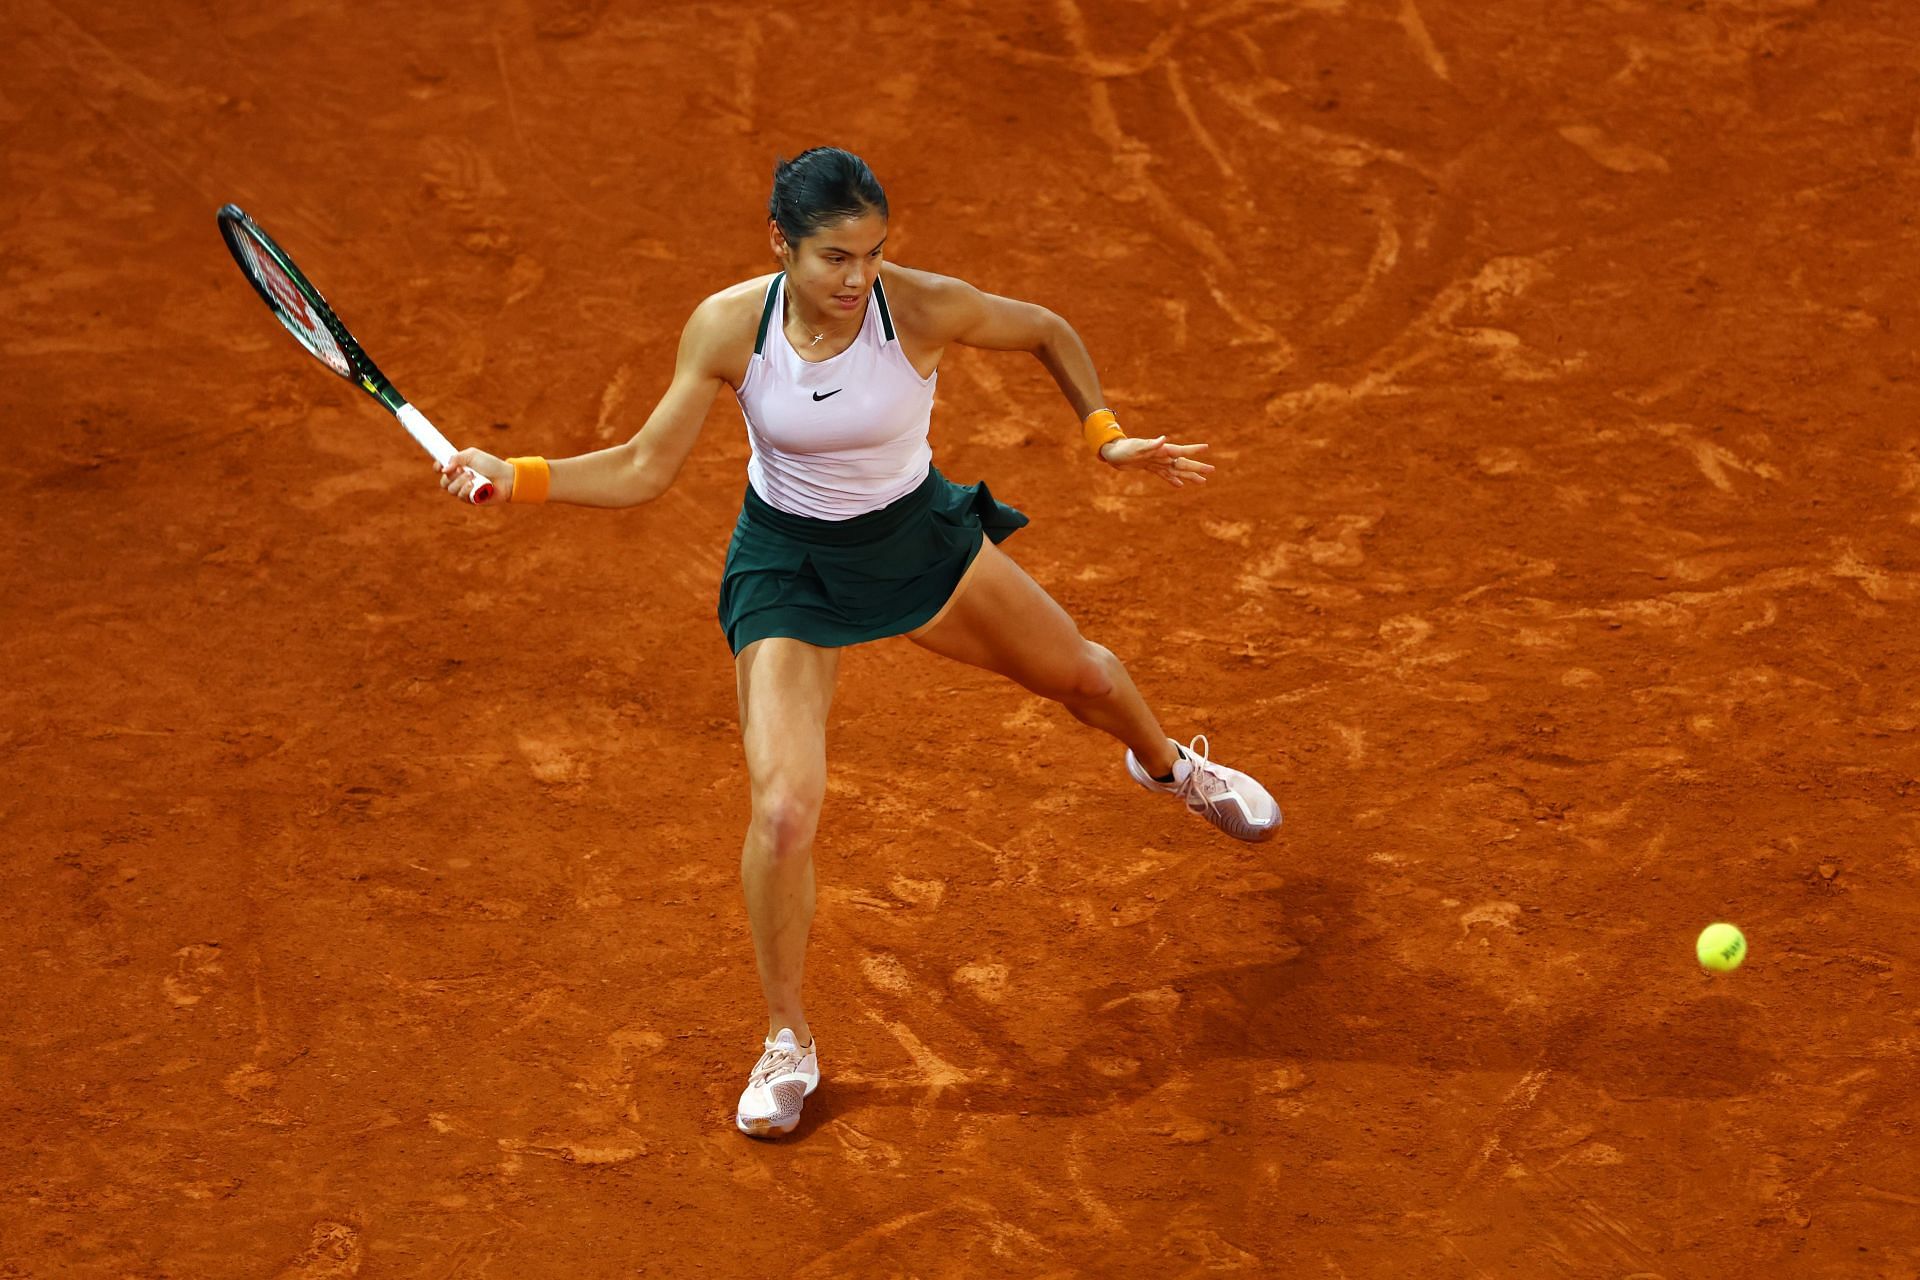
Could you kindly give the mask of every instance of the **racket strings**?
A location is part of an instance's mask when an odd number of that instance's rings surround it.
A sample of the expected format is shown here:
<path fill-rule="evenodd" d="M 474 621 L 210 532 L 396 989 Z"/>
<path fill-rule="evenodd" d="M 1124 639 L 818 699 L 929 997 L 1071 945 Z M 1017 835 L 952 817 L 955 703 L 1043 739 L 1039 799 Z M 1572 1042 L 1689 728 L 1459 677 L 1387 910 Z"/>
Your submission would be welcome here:
<path fill-rule="evenodd" d="M 273 313 L 303 346 L 343 377 L 353 377 L 352 365 L 329 330 L 291 279 L 272 257 L 259 249 L 250 235 L 242 234 L 237 238 L 249 272 L 274 302 Z"/>

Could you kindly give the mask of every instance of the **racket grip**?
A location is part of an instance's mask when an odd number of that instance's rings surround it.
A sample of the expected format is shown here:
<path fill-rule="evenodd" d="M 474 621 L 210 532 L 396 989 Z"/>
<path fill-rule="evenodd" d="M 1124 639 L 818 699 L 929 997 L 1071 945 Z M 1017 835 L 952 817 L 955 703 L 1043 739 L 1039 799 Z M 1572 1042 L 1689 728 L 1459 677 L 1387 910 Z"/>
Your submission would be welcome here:
<path fill-rule="evenodd" d="M 412 437 L 443 467 L 455 452 L 453 446 L 435 426 L 422 413 L 409 403 L 404 403 L 395 411 L 399 421 Z M 463 468 L 476 482 L 470 492 L 468 500 L 476 505 L 485 501 L 493 494 L 493 482 L 469 468 Z"/>

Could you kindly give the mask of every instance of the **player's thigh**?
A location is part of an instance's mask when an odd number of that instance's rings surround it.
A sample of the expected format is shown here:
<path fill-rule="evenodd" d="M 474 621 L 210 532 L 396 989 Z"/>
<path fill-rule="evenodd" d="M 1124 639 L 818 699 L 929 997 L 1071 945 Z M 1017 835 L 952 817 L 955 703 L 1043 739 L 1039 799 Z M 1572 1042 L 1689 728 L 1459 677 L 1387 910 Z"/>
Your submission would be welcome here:
<path fill-rule="evenodd" d="M 1091 648 L 1068 613 L 1012 559 L 987 540 L 953 600 L 933 623 L 908 637 L 930 651 L 1007 676 L 1028 689 L 1048 694 L 1073 691 L 1090 679 L 1089 665 L 1095 661 Z"/>
<path fill-rule="evenodd" d="M 774 789 L 791 796 L 819 798 L 825 787 L 825 732 L 839 665 L 839 649 L 817 647 L 790 638 L 776 637 L 750 643 L 736 658 L 736 678 L 743 743 L 756 801 Z"/>

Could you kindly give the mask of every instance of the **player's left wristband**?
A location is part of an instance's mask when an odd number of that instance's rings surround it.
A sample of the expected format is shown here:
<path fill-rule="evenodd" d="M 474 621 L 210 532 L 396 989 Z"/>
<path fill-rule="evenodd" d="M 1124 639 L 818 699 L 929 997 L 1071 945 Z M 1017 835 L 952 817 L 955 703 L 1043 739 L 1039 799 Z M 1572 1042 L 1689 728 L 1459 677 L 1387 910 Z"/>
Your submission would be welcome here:
<path fill-rule="evenodd" d="M 1089 448 L 1097 457 L 1106 444 L 1125 437 L 1125 432 L 1119 427 L 1116 416 L 1110 409 L 1102 408 L 1087 416 L 1083 424 L 1083 435 Z"/>
<path fill-rule="evenodd" d="M 510 503 L 538 504 L 547 501 L 550 487 L 550 468 L 547 460 L 540 456 L 527 456 L 506 459 L 513 468 L 514 482 L 509 498 Z"/>

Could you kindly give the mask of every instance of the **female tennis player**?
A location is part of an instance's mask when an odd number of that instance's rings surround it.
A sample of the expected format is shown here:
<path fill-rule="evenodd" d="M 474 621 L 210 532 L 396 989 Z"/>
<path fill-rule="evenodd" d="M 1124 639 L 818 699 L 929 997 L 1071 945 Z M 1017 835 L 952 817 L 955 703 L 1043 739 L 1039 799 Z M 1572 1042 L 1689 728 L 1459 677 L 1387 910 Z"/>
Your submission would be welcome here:
<path fill-rule="evenodd" d="M 1092 360 L 1073 328 L 1046 308 L 984 293 L 959 280 L 884 262 L 889 205 L 867 164 L 844 150 L 817 147 L 777 166 L 769 211 L 770 247 L 782 270 L 721 290 L 698 305 L 684 328 L 671 383 L 644 426 L 625 444 L 570 458 L 499 458 L 475 449 L 458 450 L 441 470 L 443 488 L 465 501 L 478 473 L 495 484 L 493 501 L 629 507 L 660 497 L 675 480 L 721 387 L 733 389 L 751 442 L 745 493 L 723 571 L 718 616 L 735 657 L 739 712 L 753 801 L 740 870 L 769 1022 L 761 1056 L 737 1105 L 737 1128 L 758 1137 L 791 1132 L 821 1074 L 802 1000 L 803 966 L 816 897 L 812 849 L 826 786 L 825 731 L 842 648 L 899 634 L 936 653 L 1001 674 L 1126 745 L 1125 770 L 1143 788 L 1174 797 L 1228 835 L 1251 842 L 1271 838 L 1282 821 L 1276 801 L 1251 777 L 1210 760 L 1204 736 L 1184 747 L 1168 738 L 1115 654 L 1083 637 L 1066 612 L 997 545 L 1028 520 L 980 485 L 956 485 L 930 464 L 929 425 L 939 363 L 949 344 L 1035 354 L 1081 418 L 1088 445 L 1108 467 L 1156 475 L 1174 487 L 1206 481 L 1205 445 L 1126 436 L 1106 407 Z"/>

